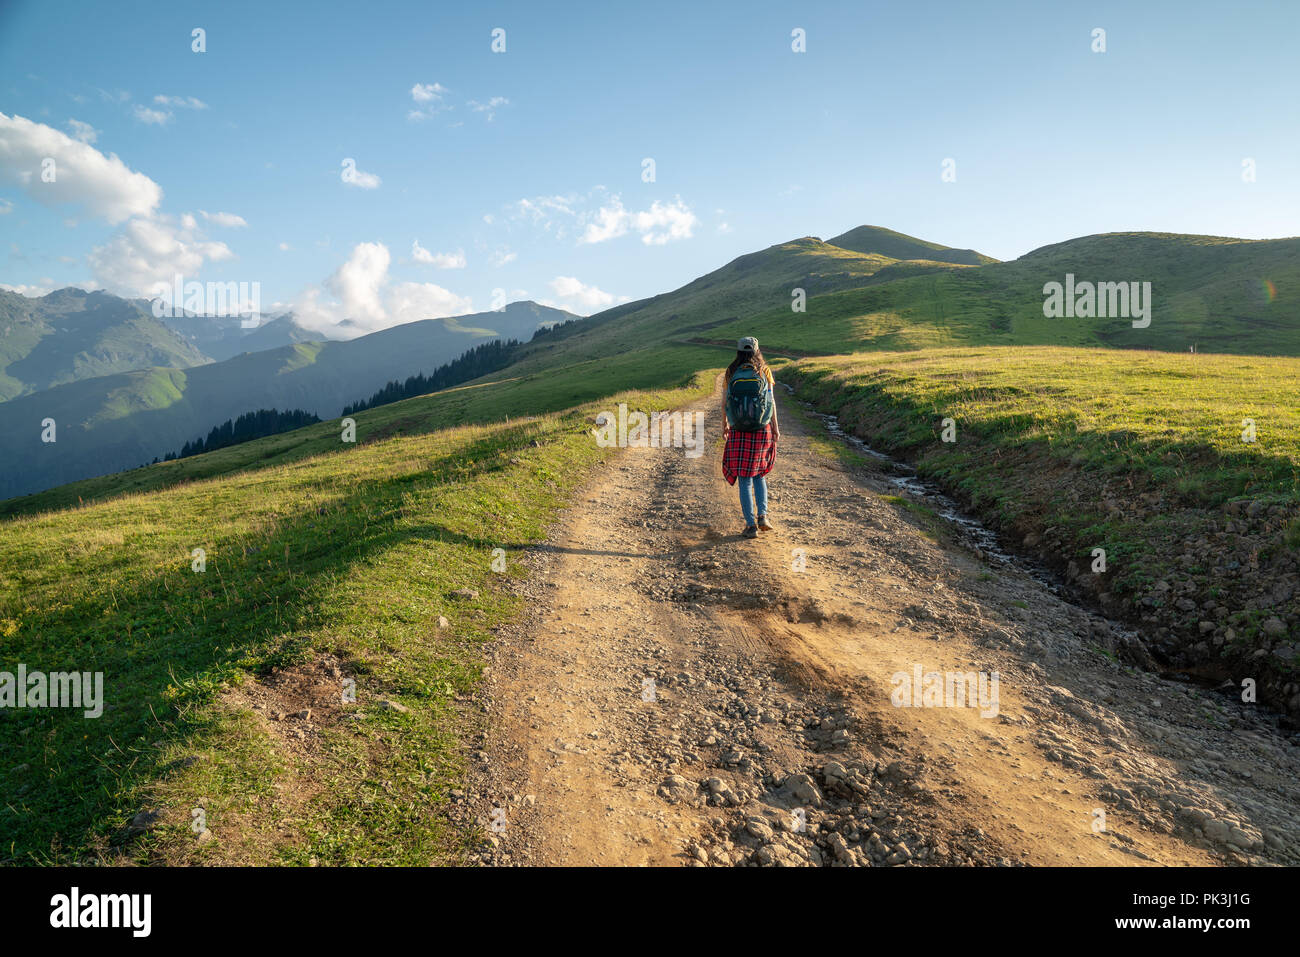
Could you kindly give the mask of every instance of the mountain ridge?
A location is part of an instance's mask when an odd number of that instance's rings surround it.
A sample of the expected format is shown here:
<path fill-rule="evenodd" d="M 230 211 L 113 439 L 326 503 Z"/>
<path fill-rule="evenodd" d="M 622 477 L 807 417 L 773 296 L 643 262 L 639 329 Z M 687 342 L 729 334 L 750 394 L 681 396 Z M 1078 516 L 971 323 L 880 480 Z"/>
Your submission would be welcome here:
<path fill-rule="evenodd" d="M 301 409 L 330 419 L 347 404 L 366 398 L 390 381 L 432 371 L 479 343 L 496 339 L 529 339 L 538 328 L 579 318 L 570 313 L 531 302 L 518 302 L 495 311 L 464 316 L 465 325 L 438 318 L 405 323 L 349 340 L 303 341 L 184 369 L 157 367 L 74 381 L 0 403 L 0 497 L 25 494 L 56 484 L 130 468 L 174 450 L 223 421 L 260 408 Z M 41 443 L 38 431 L 27 426 L 49 418 L 58 423 L 55 443 Z"/>

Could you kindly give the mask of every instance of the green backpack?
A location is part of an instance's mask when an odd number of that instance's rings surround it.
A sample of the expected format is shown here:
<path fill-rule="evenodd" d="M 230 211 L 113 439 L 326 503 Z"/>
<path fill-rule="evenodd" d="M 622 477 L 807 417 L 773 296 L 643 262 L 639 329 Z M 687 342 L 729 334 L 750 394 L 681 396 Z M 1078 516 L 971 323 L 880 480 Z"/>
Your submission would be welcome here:
<path fill-rule="evenodd" d="M 732 427 L 739 431 L 760 431 L 771 421 L 774 411 L 774 403 L 771 391 L 766 380 L 753 365 L 746 364 L 737 368 L 729 382 L 727 398 L 727 410 L 730 416 Z"/>

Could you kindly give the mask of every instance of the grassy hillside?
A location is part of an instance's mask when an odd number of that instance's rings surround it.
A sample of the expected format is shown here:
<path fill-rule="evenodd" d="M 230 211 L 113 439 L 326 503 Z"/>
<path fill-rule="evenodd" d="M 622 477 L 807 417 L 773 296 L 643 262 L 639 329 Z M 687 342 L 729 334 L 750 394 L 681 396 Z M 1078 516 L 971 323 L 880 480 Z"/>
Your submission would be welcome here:
<path fill-rule="evenodd" d="M 597 448 L 589 429 L 593 414 L 620 400 L 646 410 L 675 406 L 713 386 L 694 370 L 719 361 L 716 350 L 678 349 L 652 372 L 627 361 L 440 393 L 358 413 L 356 445 L 343 444 L 337 421 L 80 486 L 103 500 L 78 508 L 72 488 L 51 491 L 4 520 L 0 543 L 0 669 L 103 670 L 107 705 L 98 720 L 62 711 L 29 711 L 1 722 L 0 861 L 66 863 L 108 855 L 125 822 L 144 809 L 160 809 L 161 821 L 145 837 L 122 845 L 139 862 L 429 864 L 456 860 L 459 850 L 444 813 L 478 715 L 467 702 L 484 665 L 478 648 L 493 627 L 517 611 L 490 568 L 492 549 L 505 548 L 512 575 L 516 550 L 538 538 L 588 470 L 611 451 Z M 192 808 L 201 806 L 215 839 L 200 847 L 189 828 Z M 652 391 L 628 391 L 639 376 L 663 384 Z M 206 550 L 206 571 L 191 570 L 193 548 Z M 346 679 L 355 681 L 356 705 L 341 703 Z M 311 719 L 292 717 L 302 705 L 313 709 Z"/>
<path fill-rule="evenodd" d="M 525 372 L 548 367 L 558 351 L 569 361 L 615 356 L 637 349 L 652 349 L 666 342 L 695 337 L 710 338 L 715 327 L 776 309 L 789 310 L 794 288 L 803 288 L 809 297 L 863 285 L 896 261 L 880 255 L 866 255 L 827 244 L 815 238 L 802 238 L 744 256 L 671 292 L 609 309 L 586 320 L 580 335 L 527 352 L 516 368 Z"/>
<path fill-rule="evenodd" d="M 862 253 L 882 255 L 897 260 L 922 260 L 967 265 L 982 265 L 998 261 L 993 258 L 969 249 L 956 249 L 920 239 L 877 226 L 863 225 L 832 238 L 827 243 L 838 247 Z"/>
<path fill-rule="evenodd" d="M 173 450 L 225 420 L 260 407 L 299 408 L 327 417 L 337 415 L 346 404 L 366 397 L 390 380 L 433 370 L 478 343 L 494 337 L 529 337 L 541 324 L 571 320 L 572 314 L 531 303 L 513 303 L 502 311 L 450 320 L 429 320 L 402 325 L 350 341 L 302 342 L 189 369 L 149 369 L 75 382 L 0 404 L 0 497 L 11 497 L 90 476 L 126 470 Z M 42 420 L 54 418 L 58 431 L 55 443 L 41 442 Z M 492 328 L 477 325 L 491 320 Z"/>
<path fill-rule="evenodd" d="M 0 289 L 0 401 L 69 382 L 154 366 L 185 368 L 208 362 L 210 358 L 136 303 L 104 293 L 67 288 L 34 299 Z"/>
<path fill-rule="evenodd" d="M 554 367 L 544 372 L 507 375 L 499 379 L 483 380 L 437 393 L 437 402 L 421 414 L 422 427 L 441 428 L 558 412 L 627 390 L 640 391 L 679 387 L 700 371 L 724 364 L 716 349 L 693 346 L 671 346 L 655 351 L 653 362 L 647 362 L 648 354 L 635 352 L 613 359 L 589 360 L 565 365 L 558 357 Z M 0 501 L 0 517 L 35 514 L 127 494 L 145 493 L 248 469 L 280 465 L 333 450 L 338 438 L 337 419 L 327 423 L 276 435 L 212 453 L 65 484 L 31 495 Z M 375 409 L 354 416 L 359 425 Z"/>
<path fill-rule="evenodd" d="M 894 350 L 952 345 L 1070 345 L 1243 354 L 1300 355 L 1300 239 L 1256 241 L 1132 232 L 1088 237 L 1036 250 L 1015 261 L 915 276 L 811 298 L 804 314 L 792 313 L 788 302 L 713 328 L 717 338 L 751 334 L 774 347 L 810 351 Z M 1045 318 L 1043 284 L 1064 281 L 1067 272 L 1089 282 L 1150 281 L 1153 305 L 1150 327 L 1142 329 L 1123 318 Z"/>
<path fill-rule="evenodd" d="M 1300 359 L 1037 348 L 933 349 L 805 360 L 783 371 L 783 379 L 878 448 L 903 455 L 1002 529 L 1012 541 L 1038 554 L 1113 613 L 1144 623 L 1169 667 L 1203 676 L 1257 679 L 1268 703 L 1300 712 L 1297 651 L 1300 640 L 1300 403 Z M 1094 548 L 1106 549 L 1105 574 L 1092 572 Z M 956 442 L 940 441 L 945 417 L 956 423 Z M 1254 420 L 1256 442 L 1243 442 L 1243 419 Z"/>

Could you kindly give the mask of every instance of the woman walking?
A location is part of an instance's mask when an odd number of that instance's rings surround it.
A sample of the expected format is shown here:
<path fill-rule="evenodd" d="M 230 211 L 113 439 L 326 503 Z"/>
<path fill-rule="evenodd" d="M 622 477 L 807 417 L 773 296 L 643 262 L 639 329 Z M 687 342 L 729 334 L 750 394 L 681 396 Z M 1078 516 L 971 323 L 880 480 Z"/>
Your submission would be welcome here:
<path fill-rule="evenodd" d="M 728 483 L 734 485 L 738 479 L 742 514 L 746 523 L 744 537 L 757 538 L 759 530 L 772 530 L 768 517 L 767 486 L 766 477 L 773 467 L 777 441 L 780 435 L 774 396 L 774 376 L 762 356 L 756 338 L 746 337 L 738 340 L 738 353 L 724 374 L 723 392 L 725 445 L 723 459 L 723 474 Z"/>

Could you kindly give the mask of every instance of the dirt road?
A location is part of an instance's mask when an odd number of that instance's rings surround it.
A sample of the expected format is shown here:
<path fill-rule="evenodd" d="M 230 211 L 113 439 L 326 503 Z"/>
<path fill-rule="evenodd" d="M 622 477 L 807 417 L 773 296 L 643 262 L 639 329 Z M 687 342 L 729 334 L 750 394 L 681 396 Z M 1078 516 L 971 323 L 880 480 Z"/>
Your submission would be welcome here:
<path fill-rule="evenodd" d="M 1300 862 L 1300 747 L 1250 704 L 1150 675 L 1116 658 L 1121 642 L 1106 621 L 1054 596 L 1026 574 L 963 550 L 904 504 L 876 466 L 850 470 L 809 443 L 818 426 L 782 396 L 782 442 L 770 484 L 773 531 L 744 541 L 736 491 L 721 479 L 717 397 L 701 401 L 712 444 L 704 457 L 688 459 L 680 449 L 627 449 L 602 468 L 548 541 L 529 556 L 527 620 L 499 637 L 489 682 L 490 730 L 466 799 L 488 836 L 477 859 L 494 864 L 624 865 L 1185 864 Z M 908 707 L 900 677 L 935 672 L 984 677 L 986 697 L 977 703 L 917 693 Z"/>

